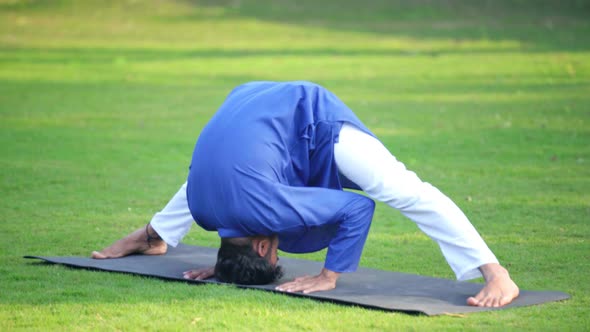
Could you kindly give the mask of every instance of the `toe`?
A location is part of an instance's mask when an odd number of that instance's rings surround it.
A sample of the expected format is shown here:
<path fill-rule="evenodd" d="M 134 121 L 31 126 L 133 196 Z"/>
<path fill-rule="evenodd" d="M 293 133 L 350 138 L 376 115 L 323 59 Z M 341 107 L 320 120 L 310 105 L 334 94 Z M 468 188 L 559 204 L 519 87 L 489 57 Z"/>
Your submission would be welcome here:
<path fill-rule="evenodd" d="M 499 307 L 501 305 L 500 302 L 501 298 L 499 297 L 495 297 L 497 298 L 492 299 L 492 303 L 491 306 L 494 307 Z"/>
<path fill-rule="evenodd" d="M 484 299 L 484 306 L 487 307 L 493 307 L 494 305 L 494 298 L 491 296 L 487 297 L 489 298 Z"/>
<path fill-rule="evenodd" d="M 479 302 L 475 297 L 469 297 L 467 300 L 467 304 L 471 306 L 478 306 Z"/>

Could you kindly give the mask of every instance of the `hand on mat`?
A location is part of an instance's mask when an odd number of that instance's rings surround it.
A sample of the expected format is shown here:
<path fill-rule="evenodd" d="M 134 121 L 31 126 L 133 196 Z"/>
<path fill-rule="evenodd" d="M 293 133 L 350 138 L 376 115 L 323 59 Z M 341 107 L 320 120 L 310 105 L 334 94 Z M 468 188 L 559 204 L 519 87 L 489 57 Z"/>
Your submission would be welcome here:
<path fill-rule="evenodd" d="M 334 289 L 336 285 L 336 282 L 340 274 L 336 272 L 331 271 L 324 268 L 319 275 L 315 276 L 307 276 L 299 277 L 290 282 L 285 283 L 280 285 L 276 287 L 277 290 L 289 292 L 302 292 L 306 294 L 318 291 L 322 291 Z"/>
<path fill-rule="evenodd" d="M 203 280 L 208 278 L 214 275 L 214 267 L 208 267 L 206 268 L 196 269 L 183 272 L 183 275 L 184 279 Z"/>

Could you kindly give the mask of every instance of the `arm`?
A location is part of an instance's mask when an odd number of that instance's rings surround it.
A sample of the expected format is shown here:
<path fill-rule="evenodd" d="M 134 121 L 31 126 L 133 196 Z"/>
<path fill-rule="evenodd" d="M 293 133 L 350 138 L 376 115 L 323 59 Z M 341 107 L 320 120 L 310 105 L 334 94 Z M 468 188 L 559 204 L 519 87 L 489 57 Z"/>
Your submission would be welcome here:
<path fill-rule="evenodd" d="M 289 209 L 285 209 L 280 217 L 284 220 L 295 217 L 290 212 L 296 213 L 298 217 L 302 218 L 301 222 L 306 226 L 304 231 L 310 233 L 316 231 L 321 232 L 321 227 L 327 224 L 335 224 L 337 228 L 328 245 L 328 250 L 324 267 L 318 275 L 299 277 L 292 281 L 278 286 L 277 290 L 308 293 L 332 289 L 336 287 L 336 282 L 340 274 L 344 272 L 353 272 L 357 268 L 368 233 L 374 211 L 375 203 L 368 198 L 354 193 L 322 188 L 289 188 L 290 205 Z M 305 239 L 300 243 L 305 246 Z"/>

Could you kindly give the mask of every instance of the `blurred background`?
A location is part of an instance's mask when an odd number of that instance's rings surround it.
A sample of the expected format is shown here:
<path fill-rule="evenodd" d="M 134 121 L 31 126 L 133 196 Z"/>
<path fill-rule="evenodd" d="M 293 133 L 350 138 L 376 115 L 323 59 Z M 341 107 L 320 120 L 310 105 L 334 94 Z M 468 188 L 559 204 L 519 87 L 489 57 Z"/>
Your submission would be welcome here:
<path fill-rule="evenodd" d="M 252 80 L 309 80 L 323 85 L 338 95 L 403 163 L 451 197 L 464 211 L 523 288 L 562 290 L 574 295 L 571 302 L 521 310 L 516 314 L 482 316 L 456 324 L 466 327 L 487 316 L 488 323 L 520 328 L 578 329 L 587 325 L 590 264 L 590 143 L 590 1 L 582 0 L 406 0 L 297 0 L 208 0 L 0 0 L 0 279 L 0 319 L 8 327 L 63 326 L 78 318 L 94 323 L 96 314 L 79 309 L 84 302 L 113 321 L 112 329 L 125 329 L 143 319 L 129 303 L 143 305 L 165 325 L 171 318 L 152 300 L 154 290 L 163 299 L 183 299 L 181 304 L 168 304 L 183 320 L 193 309 L 222 304 L 221 316 L 233 311 L 237 324 L 258 324 L 269 316 L 264 312 L 246 315 L 233 300 L 259 301 L 258 295 L 224 288 L 189 290 L 154 282 L 23 264 L 22 255 L 87 255 L 146 223 L 167 202 L 185 180 L 192 150 L 200 131 L 234 86 Z M 379 204 L 361 263 L 367 267 L 454 278 L 435 244 L 396 211 Z M 359 329 L 383 327 L 406 318 L 359 311 L 319 307 L 322 322 L 338 327 L 343 316 L 353 317 L 349 324 Z M 307 302 L 291 302 L 268 295 L 264 300 L 275 302 L 273 315 L 288 320 L 293 310 L 302 310 L 291 318 L 293 326 L 317 330 Z M 185 242 L 208 246 L 218 246 L 217 234 L 192 231 Z M 450 328 L 443 320 L 430 320 L 430 328 Z M 63 304 L 61 317 L 44 304 Z M 324 252 L 306 257 L 322 261 Z M 407 327 L 423 321 L 410 317 Z M 24 314 L 36 322 L 27 326 Z"/>

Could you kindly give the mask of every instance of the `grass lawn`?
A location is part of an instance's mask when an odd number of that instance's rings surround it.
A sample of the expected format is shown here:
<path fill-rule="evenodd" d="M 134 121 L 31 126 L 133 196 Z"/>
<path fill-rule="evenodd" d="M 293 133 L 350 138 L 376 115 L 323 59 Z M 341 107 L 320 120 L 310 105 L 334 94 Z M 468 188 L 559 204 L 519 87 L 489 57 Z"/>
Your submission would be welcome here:
<path fill-rule="evenodd" d="M 281 331 L 322 330 L 586 330 L 590 325 L 590 2 L 581 0 L 457 1 L 341 0 L 322 1 L 158 0 L 84 1 L 0 0 L 0 317 L 0 330 L 277 330 Z M 572 294 L 571 301 L 456 317 L 428 317 L 375 311 L 222 286 L 192 286 L 124 275 L 75 270 L 25 261 L 23 255 L 87 255 L 146 223 L 169 199 L 186 177 L 190 155 L 197 135 L 233 86 L 251 80 L 312 80 L 337 93 L 406 165 L 451 197 L 463 209 L 522 289 L 556 289 Z M 379 203 L 361 266 L 450 278 L 454 277 L 435 244 L 399 213 Z M 194 228 L 185 242 L 216 247 L 218 236 Z M 322 261 L 324 252 L 305 256 Z"/>

